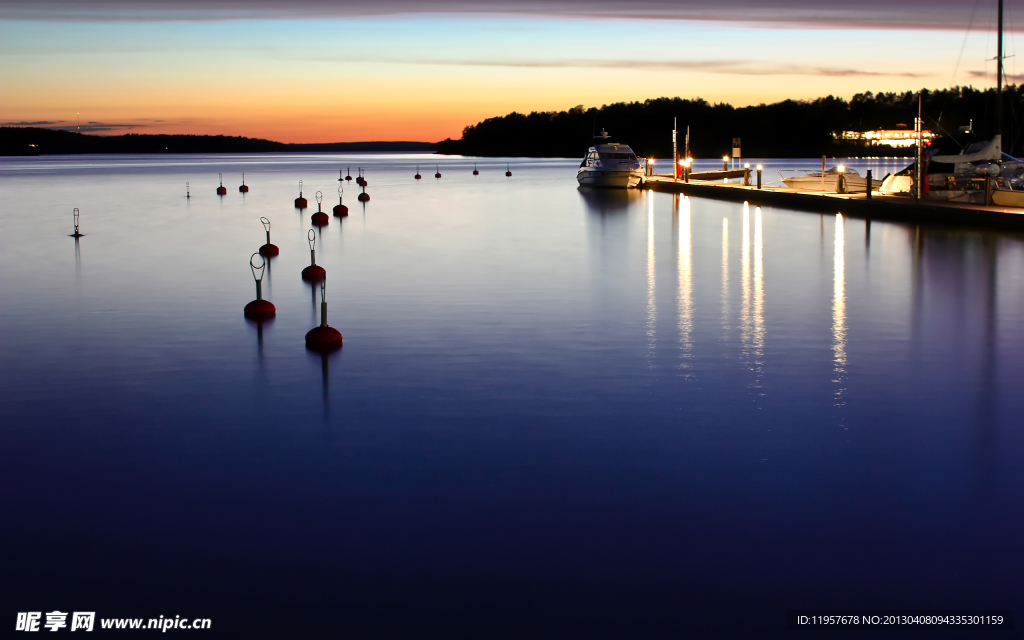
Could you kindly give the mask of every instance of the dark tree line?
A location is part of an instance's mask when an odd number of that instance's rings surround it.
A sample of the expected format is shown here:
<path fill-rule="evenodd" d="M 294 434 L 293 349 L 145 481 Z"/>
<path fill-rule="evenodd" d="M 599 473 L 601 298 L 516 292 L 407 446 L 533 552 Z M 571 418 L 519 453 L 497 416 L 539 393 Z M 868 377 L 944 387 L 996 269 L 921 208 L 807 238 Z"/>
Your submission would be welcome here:
<path fill-rule="evenodd" d="M 107 136 L 84 134 L 76 132 L 35 127 L 0 127 L 0 155 L 18 155 L 108 153 L 127 154 L 138 153 L 220 153 L 297 152 L 336 151 L 433 151 L 438 146 L 434 143 L 414 142 L 377 142 L 290 144 L 261 139 L 232 136 L 137 134 Z"/>
<path fill-rule="evenodd" d="M 439 153 L 490 156 L 574 157 L 583 156 L 594 132 L 605 128 L 614 140 L 628 143 L 639 155 L 665 158 L 671 155 L 671 132 L 674 117 L 678 122 L 680 147 L 689 124 L 691 137 L 691 151 L 695 157 L 719 157 L 729 153 L 733 137 L 741 138 L 744 157 L 801 157 L 859 155 L 909 155 L 911 151 L 880 147 L 867 148 L 857 143 L 837 141 L 832 134 L 837 131 L 912 128 L 917 112 L 917 92 L 856 94 L 850 101 L 830 96 L 809 101 L 786 100 L 782 102 L 737 108 L 725 103 L 712 104 L 702 99 L 661 98 L 585 109 L 581 106 L 558 112 L 511 113 L 466 127 L 460 140 L 444 140 Z M 993 135 L 996 98 L 995 89 L 956 88 L 921 92 L 925 127 L 939 133 L 953 133 L 972 121 L 979 136 L 987 137 Z M 1019 156 L 1024 140 L 1020 134 L 1024 117 L 1024 87 L 1010 86 L 1004 90 L 1003 150 Z"/>

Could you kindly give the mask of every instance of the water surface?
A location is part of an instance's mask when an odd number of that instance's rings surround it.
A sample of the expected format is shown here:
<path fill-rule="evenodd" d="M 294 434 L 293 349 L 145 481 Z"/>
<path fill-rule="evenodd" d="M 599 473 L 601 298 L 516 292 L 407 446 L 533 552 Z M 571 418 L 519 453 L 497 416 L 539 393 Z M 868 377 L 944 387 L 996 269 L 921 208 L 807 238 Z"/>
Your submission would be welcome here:
<path fill-rule="evenodd" d="M 208 616 L 221 637 L 767 637 L 784 634 L 789 609 L 1014 609 L 1024 599 L 1024 438 L 1021 431 L 1024 337 L 1024 237 L 1007 233 L 877 222 L 654 193 L 579 190 L 574 160 L 482 160 L 430 156 L 313 154 L 202 156 L 70 156 L 0 159 L 0 459 L 5 617 L 20 611 L 97 611 L 98 617 Z M 365 168 L 372 200 L 363 207 L 351 183 L 343 194 L 352 214 L 316 233 L 316 261 L 326 268 L 329 321 L 346 336 L 343 350 L 325 358 L 305 350 L 302 336 L 319 321 L 319 292 L 298 278 L 310 258 L 306 236 L 318 189 L 329 212 L 345 167 Z M 260 216 L 269 217 L 280 256 L 272 260 L 263 285 L 279 316 L 260 326 L 242 319 L 242 308 L 256 294 L 248 258 L 264 241 Z M 904 165 L 898 161 L 859 161 L 879 177 Z M 70 239 L 72 207 L 80 207 L 83 239 Z M 294 210 L 300 179 L 311 209 Z M 813 169 L 813 160 L 760 162 Z M 222 172 L 228 195 L 214 195 Z M 243 170 L 250 193 L 237 192 Z"/>

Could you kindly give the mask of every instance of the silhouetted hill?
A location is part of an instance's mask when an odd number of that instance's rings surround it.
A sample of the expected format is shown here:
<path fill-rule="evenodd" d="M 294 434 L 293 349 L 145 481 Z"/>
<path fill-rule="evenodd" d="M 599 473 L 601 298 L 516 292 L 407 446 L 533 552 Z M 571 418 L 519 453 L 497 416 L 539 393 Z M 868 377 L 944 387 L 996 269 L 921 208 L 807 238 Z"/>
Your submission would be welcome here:
<path fill-rule="evenodd" d="M 353 151 L 435 151 L 437 143 L 419 142 L 369 142 L 290 144 L 261 139 L 232 136 L 130 134 L 114 136 L 89 135 L 76 132 L 32 127 L 0 127 L 0 155 L 23 155 L 103 153 L 125 154 L 138 153 L 240 153 L 263 152 L 330 152 Z"/>
<path fill-rule="evenodd" d="M 479 156 L 583 157 L 594 133 L 604 127 L 615 140 L 629 144 L 640 156 L 671 157 L 671 132 L 674 117 L 678 119 L 680 153 L 688 124 L 691 132 L 691 151 L 695 157 L 720 157 L 730 153 L 732 137 L 740 137 L 744 157 L 795 157 L 877 155 L 908 156 L 913 151 L 836 141 L 832 132 L 850 130 L 897 129 L 901 125 L 912 130 L 917 111 L 917 92 L 867 94 L 856 94 L 850 101 L 830 96 L 810 101 L 790 101 L 737 108 L 727 104 L 712 104 L 700 99 L 661 98 L 585 109 L 581 106 L 558 112 L 511 113 L 466 127 L 460 140 L 446 140 L 440 143 L 439 153 Z M 952 89 L 922 92 L 925 128 L 938 132 L 953 132 L 972 121 L 980 136 L 990 136 L 995 106 L 995 91 L 958 87 Z M 1024 117 L 1024 91 L 1011 85 L 1004 95 L 1004 150 L 1019 156 L 1021 146 L 1020 117 Z"/>

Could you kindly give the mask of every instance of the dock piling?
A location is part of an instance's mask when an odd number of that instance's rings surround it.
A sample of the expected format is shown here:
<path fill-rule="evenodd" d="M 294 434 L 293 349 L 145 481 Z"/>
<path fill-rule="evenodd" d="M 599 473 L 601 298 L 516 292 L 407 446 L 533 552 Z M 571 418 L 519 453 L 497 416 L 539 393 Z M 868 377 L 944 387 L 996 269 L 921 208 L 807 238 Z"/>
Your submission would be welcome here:
<path fill-rule="evenodd" d="M 873 189 L 872 180 L 872 170 L 868 169 L 866 172 L 866 199 L 870 200 L 872 197 L 872 187 Z"/>

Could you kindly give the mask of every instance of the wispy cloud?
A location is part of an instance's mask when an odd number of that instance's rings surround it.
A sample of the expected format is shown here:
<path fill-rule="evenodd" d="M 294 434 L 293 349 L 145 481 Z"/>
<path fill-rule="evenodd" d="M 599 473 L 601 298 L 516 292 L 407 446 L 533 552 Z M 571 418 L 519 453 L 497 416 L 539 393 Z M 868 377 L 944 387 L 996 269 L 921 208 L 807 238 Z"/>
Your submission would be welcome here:
<path fill-rule="evenodd" d="M 0 126 L 33 126 L 56 125 L 67 121 L 21 121 L 19 122 L 8 122 L 0 123 Z"/>
<path fill-rule="evenodd" d="M 70 123 L 62 120 L 60 121 L 31 121 L 9 122 L 0 123 L 0 126 L 36 126 L 56 130 L 78 131 L 85 132 L 124 131 L 151 126 L 144 124 L 131 124 L 109 123 L 91 121 L 80 124 Z"/>
<path fill-rule="evenodd" d="M 652 19 L 729 22 L 764 27 L 911 29 L 962 29 L 971 12 L 970 4 L 960 0 L 906 0 L 896 3 L 886 0 L 862 0 L 856 3 L 824 3 L 819 0 L 721 0 L 711 3 L 706 0 L 513 0 L 499 3 L 474 0 L 439 0 L 427 3 L 422 0 L 296 0 L 286 3 L 275 0 L 99 0 L 86 3 L 76 0 L 3 0 L 0 4 L 0 19 L 67 21 L 135 21 L 341 18 L 421 14 L 525 15 L 587 19 Z"/>
<path fill-rule="evenodd" d="M 333 62 L 375 63 L 444 66 L 541 68 L 591 68 L 630 69 L 660 71 L 699 71 L 738 75 L 800 75 L 842 77 L 904 77 L 909 78 L 928 77 L 924 74 L 889 71 L 872 71 L 850 68 L 794 65 L 790 64 L 772 65 L 758 64 L 743 60 L 706 60 L 692 61 L 581 59 L 547 60 L 490 60 L 468 59 L 463 60 L 411 58 L 407 59 L 354 58 L 350 57 L 306 56 L 296 59 L 307 62 Z"/>

